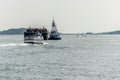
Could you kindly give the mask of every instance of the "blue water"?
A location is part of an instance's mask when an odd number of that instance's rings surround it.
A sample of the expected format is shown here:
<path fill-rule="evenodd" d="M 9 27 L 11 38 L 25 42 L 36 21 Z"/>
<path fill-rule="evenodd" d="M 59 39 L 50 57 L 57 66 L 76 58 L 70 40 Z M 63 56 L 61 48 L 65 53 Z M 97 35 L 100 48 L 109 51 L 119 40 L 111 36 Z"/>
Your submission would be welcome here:
<path fill-rule="evenodd" d="M 108 35 L 104 36 L 102 35 L 82 37 L 81 36 L 77 37 L 74 35 L 62 36 L 62 40 L 56 41 L 46 41 L 47 44 L 44 45 L 40 44 L 33 45 L 31 44 L 24 44 L 23 41 L 23 36 L 21 35 L 13 35 L 15 36 L 7 35 L 1 35 L 0 38 L 0 80 L 120 80 L 120 36 L 118 35 Z"/>

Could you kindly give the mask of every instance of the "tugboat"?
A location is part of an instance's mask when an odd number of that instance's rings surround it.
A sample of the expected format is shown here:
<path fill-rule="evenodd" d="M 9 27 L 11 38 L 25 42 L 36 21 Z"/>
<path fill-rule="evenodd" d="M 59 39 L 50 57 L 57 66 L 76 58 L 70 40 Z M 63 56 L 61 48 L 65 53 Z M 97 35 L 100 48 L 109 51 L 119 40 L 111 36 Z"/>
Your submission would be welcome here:
<path fill-rule="evenodd" d="M 48 40 L 61 40 L 61 38 L 56 26 L 56 25 L 53 17 L 52 24 L 52 28 L 50 34 L 50 38 L 49 36 Z"/>
<path fill-rule="evenodd" d="M 47 40 L 48 38 L 48 33 L 47 29 L 43 27 L 44 28 L 33 28 L 29 27 L 28 30 L 27 28 L 25 33 L 24 31 L 24 43 L 38 44 L 43 44 L 43 40 Z"/>

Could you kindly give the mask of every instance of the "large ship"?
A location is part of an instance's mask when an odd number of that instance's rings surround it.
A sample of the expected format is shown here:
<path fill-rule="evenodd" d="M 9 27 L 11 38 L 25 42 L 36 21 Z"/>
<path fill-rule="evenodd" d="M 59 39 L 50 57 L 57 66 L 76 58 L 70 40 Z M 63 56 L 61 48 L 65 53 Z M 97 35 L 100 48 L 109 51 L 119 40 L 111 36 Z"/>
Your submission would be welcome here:
<path fill-rule="evenodd" d="M 56 26 L 54 19 L 53 17 L 52 23 L 52 27 L 49 38 L 47 39 L 52 40 L 61 40 L 61 38 Z"/>
<path fill-rule="evenodd" d="M 43 41 L 48 39 L 48 33 L 47 29 L 43 27 L 44 28 L 32 28 L 30 27 L 27 29 L 26 30 L 24 33 L 24 43 L 28 43 L 37 44 L 43 44 Z"/>

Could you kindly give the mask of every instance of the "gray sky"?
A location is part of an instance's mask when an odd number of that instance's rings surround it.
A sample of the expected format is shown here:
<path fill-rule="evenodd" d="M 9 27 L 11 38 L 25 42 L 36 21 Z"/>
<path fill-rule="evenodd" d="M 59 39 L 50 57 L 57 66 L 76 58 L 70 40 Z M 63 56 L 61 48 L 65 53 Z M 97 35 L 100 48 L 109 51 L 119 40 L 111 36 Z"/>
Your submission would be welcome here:
<path fill-rule="evenodd" d="M 39 27 L 43 26 L 43 25 L 49 29 L 51 28 L 51 22 L 54 15 L 57 26 L 57 27 L 60 32 L 68 32 L 66 33 L 72 32 L 76 33 L 77 32 L 100 32 L 117 30 L 119 29 L 120 31 L 120 4 L 120 0 L 0 0 L 0 30 L 2 30 L 10 28 L 25 27 L 31 26 L 34 27 Z"/>

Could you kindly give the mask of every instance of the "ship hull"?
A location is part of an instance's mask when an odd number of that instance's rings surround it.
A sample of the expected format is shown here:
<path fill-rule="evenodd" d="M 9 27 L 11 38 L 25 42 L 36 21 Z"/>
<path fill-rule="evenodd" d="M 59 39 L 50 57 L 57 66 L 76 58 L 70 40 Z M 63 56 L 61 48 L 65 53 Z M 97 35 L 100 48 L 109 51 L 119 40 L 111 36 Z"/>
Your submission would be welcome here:
<path fill-rule="evenodd" d="M 61 40 L 61 38 L 54 38 L 50 37 L 50 38 L 47 39 L 49 40 Z"/>
<path fill-rule="evenodd" d="M 36 40 L 38 41 L 32 40 L 24 40 L 24 43 L 33 44 L 43 44 L 43 41 L 40 41 Z"/>

